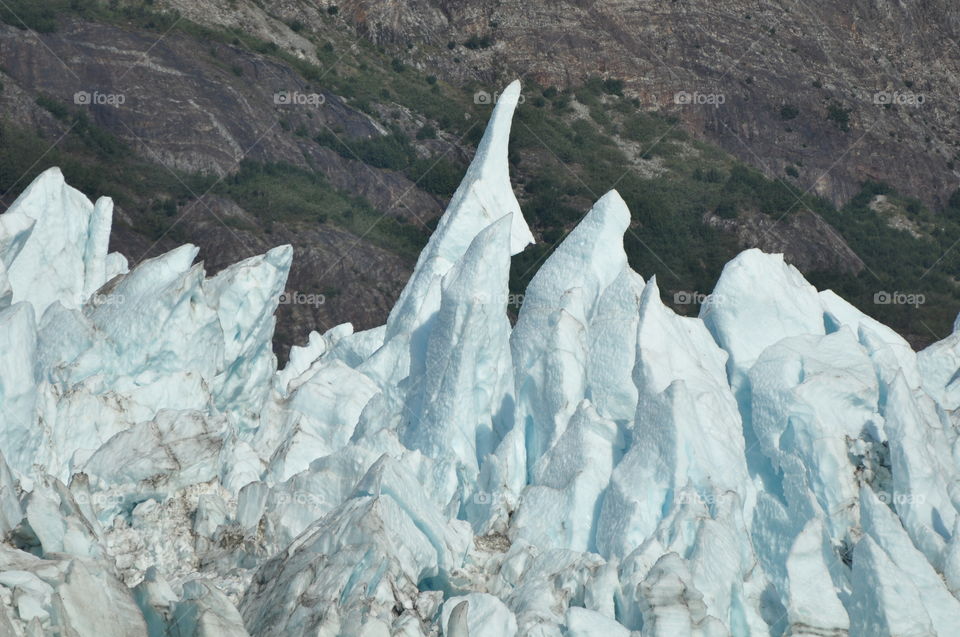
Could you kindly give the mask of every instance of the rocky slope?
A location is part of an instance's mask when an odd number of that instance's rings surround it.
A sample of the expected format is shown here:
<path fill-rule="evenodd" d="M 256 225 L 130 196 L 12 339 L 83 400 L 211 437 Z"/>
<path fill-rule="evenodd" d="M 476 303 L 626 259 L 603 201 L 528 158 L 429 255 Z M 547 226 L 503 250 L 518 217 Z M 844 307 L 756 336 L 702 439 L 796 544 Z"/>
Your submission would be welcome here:
<path fill-rule="evenodd" d="M 856 39 L 833 39 L 840 13 L 826 6 L 782 7 L 779 15 L 734 4 L 648 3 L 627 8 L 611 2 L 552 4 L 389 2 L 304 3 L 212 0 L 105 3 L 53 1 L 50 22 L 0 24 L 0 101 L 8 123 L 34 134 L 33 152 L 7 169 L 5 204 L 23 181 L 57 159 L 70 179 L 91 192 L 114 192 L 119 202 L 112 246 L 136 262 L 189 239 L 212 270 L 287 241 L 302 255 L 291 272 L 289 298 L 313 301 L 283 305 L 277 339 L 281 357 L 310 331 L 348 320 L 363 328 L 381 323 L 412 268 L 412 263 L 470 157 L 500 80 L 510 75 L 528 79 L 511 155 L 519 198 L 541 245 L 516 263 L 511 284 L 517 297 L 542 260 L 602 192 L 616 185 L 634 211 L 627 247 L 632 265 L 647 276 L 660 273 L 667 302 L 692 291 L 700 299 L 737 248 L 755 247 L 782 252 L 804 272 L 836 278 L 863 308 L 878 291 L 910 288 L 933 297 L 925 271 L 951 245 L 956 230 L 892 197 L 892 212 L 877 215 L 891 228 L 911 228 L 910 264 L 888 258 L 886 244 L 901 240 L 885 228 L 855 235 L 842 226 L 850 216 L 833 216 L 804 190 L 845 201 L 868 179 L 885 180 L 937 207 L 955 183 L 946 162 L 957 115 L 943 104 L 955 78 L 951 52 L 899 39 L 887 75 L 908 77 L 920 52 L 937 61 L 927 78 L 940 78 L 917 108 L 850 102 L 851 92 L 869 76 L 870 51 L 888 52 L 896 11 L 853 6 Z M 943 335 L 952 321 L 946 304 L 930 303 L 908 315 L 873 306 L 917 344 Z M 955 28 L 946 7 L 933 2 L 903 22 L 937 40 Z M 948 259 L 935 271 L 938 298 L 955 298 Z M 736 156 L 776 179 L 734 180 Z M 720 97 L 722 104 L 675 104 L 678 91 L 696 101 Z M 931 117 L 937 121 L 929 142 L 914 143 Z M 882 236 L 883 246 L 874 245 L 863 236 Z M 115 176 L 117 163 L 134 167 Z M 697 305 L 672 304 L 684 313 Z M 32 4 L 20 1 L 18 17 Z M 799 64 L 800 58 L 830 62 Z"/>
<path fill-rule="evenodd" d="M 274 95 L 283 90 L 308 94 L 307 82 L 290 67 L 228 45 L 211 44 L 176 33 L 157 43 L 156 33 L 79 20 L 67 20 L 55 34 L 31 34 L 10 27 L 0 28 L 4 112 L 19 123 L 43 131 L 48 139 L 59 140 L 71 130 L 71 121 L 60 121 L 34 103 L 36 95 L 48 96 L 77 109 L 87 108 L 93 122 L 133 149 L 137 155 L 171 170 L 167 180 L 177 181 L 179 174 L 206 173 L 222 178 L 237 172 L 241 161 L 282 162 L 318 173 L 335 189 L 365 198 L 376 209 L 427 231 L 423 220 L 435 218 L 442 209 L 442 199 L 421 190 L 406 176 L 344 157 L 311 141 L 318 132 L 334 129 L 347 140 L 381 134 L 382 127 L 332 94 L 321 91 L 322 107 L 275 104 Z M 331 297 L 331 303 L 284 309 L 293 315 L 293 325 L 284 316 L 285 347 L 314 327 L 330 327 L 347 315 L 360 326 L 373 326 L 383 318 L 409 272 L 410 261 L 370 243 L 361 236 L 315 222 L 291 220 L 276 225 L 277 237 L 263 233 L 267 219 L 258 219 L 240 209 L 236 201 L 204 195 L 206 190 L 187 187 L 178 211 L 177 237 L 190 236 L 213 271 L 282 242 L 291 242 L 302 256 L 290 279 L 291 292 Z M 117 211 L 132 229 L 120 225 L 113 237 L 113 245 L 135 261 L 154 256 L 175 243 L 171 236 L 146 237 L 135 229 L 145 211 L 134 208 Z M 122 96 L 123 104 L 76 104 L 77 94 Z M 337 301 L 328 292 L 334 289 L 345 291 Z"/>
<path fill-rule="evenodd" d="M 798 170 L 793 182 L 839 203 L 849 200 L 866 179 L 886 181 L 932 205 L 943 204 L 960 179 L 960 117 L 955 106 L 960 90 L 960 14 L 950 0 L 908 5 L 892 0 L 858 0 L 849 2 L 778 0 L 762 3 L 738 0 L 720 3 L 704 0 L 658 1 L 528 2 L 416 0 L 344 0 L 337 3 L 342 15 L 369 39 L 402 48 L 413 42 L 422 47 L 409 56 L 424 58 L 426 66 L 456 81 L 492 81 L 521 75 L 542 85 L 576 86 L 593 74 L 624 81 L 627 93 L 640 99 L 641 107 L 676 112 L 687 129 L 719 143 L 728 151 L 774 176 L 784 178 L 788 165 Z M 678 92 L 693 96 L 690 104 L 676 104 Z M 473 50 L 463 46 L 474 35 L 482 45 Z M 290 2 L 275 2 L 278 13 Z"/>

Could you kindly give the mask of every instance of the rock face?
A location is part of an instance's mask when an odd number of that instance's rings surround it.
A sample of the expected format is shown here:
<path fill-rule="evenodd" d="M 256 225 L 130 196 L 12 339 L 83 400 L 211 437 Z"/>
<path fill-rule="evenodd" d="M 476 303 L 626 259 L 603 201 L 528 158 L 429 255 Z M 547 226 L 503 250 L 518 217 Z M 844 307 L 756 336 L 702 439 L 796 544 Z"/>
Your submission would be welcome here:
<path fill-rule="evenodd" d="M 784 254 L 788 261 L 802 271 L 832 271 L 856 275 L 865 268 L 863 261 L 828 223 L 811 211 L 802 210 L 786 219 L 773 219 L 760 213 L 749 211 L 735 219 L 724 219 L 712 213 L 705 215 L 704 220 L 706 224 L 734 234 L 742 248 L 755 246 L 767 252 Z"/>
<path fill-rule="evenodd" d="M 728 152 L 803 191 L 810 190 L 838 204 L 849 200 L 866 180 L 884 181 L 933 205 L 942 205 L 955 188 L 960 171 L 960 117 L 953 106 L 960 87 L 960 64 L 953 43 L 960 39 L 960 23 L 951 0 L 937 0 L 909 9 L 891 0 L 858 0 L 841 5 L 825 0 L 797 4 L 784 0 L 760 7 L 746 0 L 718 3 L 702 0 L 665 3 L 610 0 L 582 3 L 416 0 L 347 0 L 326 3 L 362 37 L 393 49 L 413 63 L 457 83 L 482 81 L 492 87 L 514 75 L 535 80 L 542 86 L 579 85 L 592 75 L 621 80 L 644 108 L 672 111 L 689 131 L 719 143 Z M 283 21 L 319 25 L 323 8 L 300 0 L 238 1 L 226 8 L 224 0 L 160 0 L 159 4 L 182 11 L 200 23 L 246 28 L 298 55 L 306 55 Z M 793 179 L 783 176 L 788 166 L 799 175 Z M 476 45 L 462 46 L 474 35 Z"/>
<path fill-rule="evenodd" d="M 476 156 L 385 326 L 356 333 L 348 323 L 311 337 L 279 372 L 270 344 L 294 251 L 284 245 L 206 276 L 190 244 L 131 267 L 104 243 L 111 201 L 90 202 L 53 169 L 39 176 L 0 221 L 0 528 L 0 627 L 5 635 L 381 635 L 477 637 L 487 635 L 951 635 L 960 623 L 960 509 L 956 503 L 960 332 L 917 354 L 900 336 L 828 291 L 819 292 L 780 256 L 749 249 L 728 263 L 700 317 L 680 317 L 663 304 L 655 278 L 645 283 L 627 264 L 622 241 L 631 215 L 617 192 L 607 193 L 540 267 L 514 327 L 507 318 L 509 262 L 531 239 L 509 185 L 507 142 L 521 87 L 516 82 L 504 91 Z"/>
<path fill-rule="evenodd" d="M 677 114 L 689 130 L 715 141 L 732 154 L 776 177 L 789 166 L 797 170 L 799 192 L 809 188 L 836 203 L 847 201 L 866 179 L 885 181 L 932 204 L 942 204 L 956 186 L 960 164 L 956 159 L 960 138 L 960 119 L 953 105 L 960 88 L 960 63 L 954 43 L 960 38 L 960 21 L 951 0 L 936 0 L 911 9 L 891 0 L 858 0 L 840 5 L 826 0 L 798 3 L 781 0 L 761 6 L 744 0 L 720 3 L 703 0 L 640 3 L 622 0 L 571 3 L 420 0 L 347 0 L 338 3 L 342 14 L 366 36 L 383 43 L 429 45 L 426 65 L 453 79 L 491 82 L 518 74 L 545 86 L 579 84 L 592 75 L 622 80 L 645 108 L 665 108 Z M 446 50 L 447 41 L 464 43 L 471 34 L 484 41 L 482 48 Z M 831 107 L 850 110 L 848 123 L 838 109 L 831 120 Z M 677 94 L 687 96 L 689 104 L 677 104 Z"/>
<path fill-rule="evenodd" d="M 89 105 L 90 119 L 133 148 L 140 157 L 158 164 L 159 181 L 183 179 L 180 175 L 208 172 L 222 179 L 237 172 L 241 161 L 288 164 L 321 175 L 333 188 L 365 199 L 374 209 L 425 231 L 425 223 L 442 213 L 443 201 L 419 188 L 404 175 L 344 157 L 312 141 L 313 135 L 333 129 L 345 139 L 361 139 L 385 133 L 381 126 L 334 94 L 321 91 L 324 107 L 311 109 L 275 104 L 278 91 L 309 93 L 316 91 L 292 67 L 226 44 L 210 43 L 175 32 L 158 41 L 156 33 L 67 18 L 55 34 L 35 34 L 0 25 L 5 109 L 19 125 L 46 131 L 55 140 L 66 135 L 71 128 L 33 103 L 35 95 L 49 96 L 75 107 L 75 94 L 123 95 L 123 106 Z M 176 237 L 187 237 L 201 249 L 201 257 L 211 272 L 289 241 L 301 254 L 289 280 L 291 296 L 323 297 L 324 303 L 283 303 L 278 349 L 285 355 L 291 345 L 314 329 L 327 329 L 347 318 L 363 329 L 381 323 L 411 271 L 412 263 L 356 234 L 313 220 L 272 223 L 249 214 L 233 200 L 204 192 L 191 188 L 188 199 L 180 204 L 175 231 L 155 239 L 137 230 L 147 211 L 136 208 L 118 210 L 109 245 L 135 263 L 177 246 Z"/>

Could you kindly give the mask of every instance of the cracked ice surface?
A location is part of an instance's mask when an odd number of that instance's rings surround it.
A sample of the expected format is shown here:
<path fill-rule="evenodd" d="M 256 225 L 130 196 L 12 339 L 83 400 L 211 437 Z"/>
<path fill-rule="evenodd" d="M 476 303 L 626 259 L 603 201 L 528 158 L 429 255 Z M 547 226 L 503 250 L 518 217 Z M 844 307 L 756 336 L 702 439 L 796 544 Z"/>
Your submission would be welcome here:
<path fill-rule="evenodd" d="M 520 84 L 502 94 L 475 158 L 385 326 L 360 333 L 347 324 L 310 336 L 281 371 L 271 350 L 275 311 L 294 255 L 286 245 L 207 277 L 189 244 L 130 268 L 120 255 L 106 253 L 113 206 L 108 198 L 92 204 L 53 168 L 34 180 L 0 221 L 0 635 L 238 635 L 492 636 L 953 635 L 960 624 L 960 445 L 960 331 L 916 354 L 902 338 L 828 290 L 819 292 L 779 256 L 748 250 L 728 263 L 700 317 L 680 317 L 662 303 L 660 288 L 630 270 L 622 244 L 631 214 L 616 191 L 604 195 L 542 265 L 528 287 L 516 326 L 507 317 L 510 259 L 533 240 L 509 184 L 507 144 Z"/>

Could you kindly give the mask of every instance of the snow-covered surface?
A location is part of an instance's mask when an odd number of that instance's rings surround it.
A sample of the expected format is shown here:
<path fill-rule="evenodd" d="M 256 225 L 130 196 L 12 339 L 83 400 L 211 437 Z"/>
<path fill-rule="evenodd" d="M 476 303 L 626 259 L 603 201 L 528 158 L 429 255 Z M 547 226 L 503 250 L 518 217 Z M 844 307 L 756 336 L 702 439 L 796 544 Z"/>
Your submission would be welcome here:
<path fill-rule="evenodd" d="M 107 252 L 112 206 L 108 198 L 92 204 L 53 168 L 39 176 L 0 220 L 0 636 L 321 635 L 492 637 L 512 634 L 566 637 L 773 635 L 955 635 L 960 628 L 960 445 L 960 331 L 920 352 L 830 291 L 819 292 L 780 256 L 747 250 L 727 265 L 700 317 L 680 317 L 663 304 L 656 279 L 646 282 L 628 266 L 622 240 L 631 215 L 616 191 L 605 195 L 544 263 L 530 284 L 515 327 L 508 320 L 510 258 L 532 240 L 508 181 L 507 142 L 520 85 L 505 89 L 472 165 L 385 326 L 356 334 L 348 324 L 311 336 L 279 371 L 271 347 L 275 312 L 294 255 L 282 246 L 207 278 L 190 245 L 128 268 L 124 258 Z"/>

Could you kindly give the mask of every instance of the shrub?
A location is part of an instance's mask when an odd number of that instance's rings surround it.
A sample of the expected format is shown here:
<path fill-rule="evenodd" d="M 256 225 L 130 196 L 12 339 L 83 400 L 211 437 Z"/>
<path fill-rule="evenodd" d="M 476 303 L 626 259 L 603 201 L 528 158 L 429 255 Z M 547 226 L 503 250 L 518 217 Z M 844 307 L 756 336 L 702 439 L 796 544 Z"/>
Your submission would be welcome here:
<path fill-rule="evenodd" d="M 790 104 L 786 104 L 781 107 L 780 112 L 780 118 L 785 121 L 795 119 L 799 114 L 799 109 L 795 106 Z"/>
<path fill-rule="evenodd" d="M 56 20 L 56 9 L 35 0 L 8 0 L 0 4 L 0 21 L 21 30 L 31 29 L 40 33 L 50 33 L 55 31 L 57 27 Z"/>
<path fill-rule="evenodd" d="M 605 93 L 623 97 L 624 81 L 619 79 L 605 79 L 603 85 L 603 89 Z"/>
<path fill-rule="evenodd" d="M 46 110 L 58 120 L 65 121 L 69 118 L 70 112 L 68 108 L 62 103 L 53 97 L 43 94 L 39 94 L 35 100 L 37 105 Z"/>
<path fill-rule="evenodd" d="M 418 140 L 435 139 L 437 136 L 437 132 L 436 128 L 429 124 L 426 124 L 417 131 L 416 137 Z"/>
<path fill-rule="evenodd" d="M 482 36 L 474 34 L 468 40 L 464 42 L 464 46 L 472 50 L 489 48 L 493 43 L 492 37 L 486 33 Z"/>
<path fill-rule="evenodd" d="M 960 188 L 957 188 L 951 195 L 948 201 L 948 206 L 958 212 L 960 212 Z"/>
<path fill-rule="evenodd" d="M 852 112 L 852 109 L 846 108 L 835 102 L 831 102 L 828 107 L 827 119 L 833 122 L 840 130 L 845 131 L 849 130 L 850 113 Z"/>
<path fill-rule="evenodd" d="M 714 212 L 719 216 L 726 219 L 737 218 L 737 206 L 730 200 L 722 200 L 717 206 Z"/>

